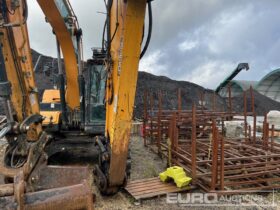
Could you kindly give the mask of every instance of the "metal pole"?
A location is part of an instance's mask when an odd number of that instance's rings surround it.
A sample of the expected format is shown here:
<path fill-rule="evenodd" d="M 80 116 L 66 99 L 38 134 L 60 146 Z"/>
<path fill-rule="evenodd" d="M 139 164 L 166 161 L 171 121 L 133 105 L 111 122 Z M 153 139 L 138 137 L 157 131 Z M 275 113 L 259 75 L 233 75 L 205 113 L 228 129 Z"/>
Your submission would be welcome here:
<path fill-rule="evenodd" d="M 270 144 L 271 148 L 271 152 L 273 152 L 274 148 L 274 135 L 275 127 L 276 126 L 272 125 L 271 132 L 271 146 Z"/>
<path fill-rule="evenodd" d="M 194 103 L 193 102 L 192 109 L 192 126 L 191 143 L 191 161 L 192 169 L 191 167 L 192 178 L 195 183 L 196 179 L 196 107 Z"/>
<path fill-rule="evenodd" d="M 153 119 L 154 115 L 153 110 L 153 92 L 151 92 L 150 97 L 150 116 L 149 114 L 150 118 L 150 137 L 152 140 L 151 142 L 153 143 L 154 138 L 153 135 L 153 125 L 154 127 L 153 123 Z"/>
<path fill-rule="evenodd" d="M 243 95 L 244 105 L 244 126 L 245 136 L 245 140 L 247 140 L 247 99 L 246 92 L 245 90 Z"/>
<path fill-rule="evenodd" d="M 157 135 L 158 133 L 157 139 L 158 153 L 161 157 L 161 144 L 160 146 L 161 142 L 162 133 L 161 126 L 161 122 L 162 106 L 162 96 L 161 91 L 159 91 L 158 100 L 158 119 L 157 128 L 158 130 Z"/>
<path fill-rule="evenodd" d="M 224 140 L 222 136 L 221 135 L 220 142 L 221 143 L 220 147 L 221 145 L 220 150 L 221 150 L 220 153 L 221 157 L 220 155 L 220 186 L 221 190 L 224 190 L 224 161 L 225 163 L 224 156 Z"/>
<path fill-rule="evenodd" d="M 263 148 L 265 151 L 266 147 L 266 141 L 267 135 L 266 137 L 267 133 L 267 115 L 266 113 L 264 117 L 263 128 L 263 137 L 262 141 L 263 139 L 262 145 L 263 143 Z"/>
<path fill-rule="evenodd" d="M 253 141 L 255 145 L 256 142 L 256 121 L 257 121 L 256 117 L 256 113 L 254 111 L 253 115 L 254 114 L 253 118 L 254 116 L 253 123 Z"/>
<path fill-rule="evenodd" d="M 215 119 L 212 123 L 212 139 L 213 137 L 212 144 L 212 158 L 211 175 L 211 185 L 210 189 L 213 191 L 214 191 L 216 187 L 217 177 L 217 170 L 218 152 L 218 131 L 217 129 Z"/>
<path fill-rule="evenodd" d="M 143 134 L 144 142 L 144 146 L 147 146 L 146 137 L 146 129 L 147 117 L 148 119 L 147 114 L 147 90 L 145 90 L 144 95 L 144 113 L 143 128 Z"/>

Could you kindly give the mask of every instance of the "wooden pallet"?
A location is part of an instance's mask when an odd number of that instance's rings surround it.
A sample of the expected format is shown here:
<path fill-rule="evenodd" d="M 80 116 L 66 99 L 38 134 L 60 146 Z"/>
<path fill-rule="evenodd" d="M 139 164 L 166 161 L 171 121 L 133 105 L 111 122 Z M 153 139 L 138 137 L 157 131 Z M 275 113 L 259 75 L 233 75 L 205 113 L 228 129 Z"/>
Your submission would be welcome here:
<path fill-rule="evenodd" d="M 173 193 L 180 192 L 192 189 L 194 188 L 190 186 L 188 186 L 184 188 L 177 188 L 175 184 L 173 182 L 169 183 L 167 183 L 160 181 L 159 177 L 154 177 L 156 178 L 152 178 L 139 180 L 129 182 L 125 188 L 126 191 L 130 194 L 137 200 L 143 199 L 146 198 L 150 198 L 167 194 L 168 193 Z"/>

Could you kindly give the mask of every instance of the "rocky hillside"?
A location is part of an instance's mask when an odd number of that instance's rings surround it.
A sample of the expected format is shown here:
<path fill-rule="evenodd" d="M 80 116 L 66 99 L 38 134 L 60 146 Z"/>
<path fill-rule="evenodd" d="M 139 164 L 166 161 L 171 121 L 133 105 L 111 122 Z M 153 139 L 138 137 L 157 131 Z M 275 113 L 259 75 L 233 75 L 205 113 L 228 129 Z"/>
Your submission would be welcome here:
<path fill-rule="evenodd" d="M 193 102 L 194 103 L 199 104 L 201 94 L 204 94 L 205 106 L 208 109 L 212 109 L 213 95 L 214 94 L 213 90 L 206 89 L 196 84 L 184 81 L 178 81 L 170 79 L 164 76 L 158 76 L 145 72 L 139 72 L 138 77 L 137 89 L 134 114 L 136 118 L 141 118 L 143 114 L 144 94 L 146 90 L 153 99 L 154 109 L 158 107 L 158 94 L 161 90 L 162 97 L 163 109 L 177 109 L 177 92 L 179 88 L 181 89 L 182 101 L 182 109 L 190 109 Z M 57 66 L 57 59 L 47 56 L 40 56 L 40 54 L 33 49 L 32 54 L 34 66 L 40 57 L 35 73 L 36 80 L 40 96 L 42 96 L 43 89 L 52 88 L 58 71 Z M 272 100 L 256 92 L 255 93 L 255 109 L 258 115 L 262 115 L 269 110 L 280 110 L 280 103 Z M 227 105 L 226 100 L 217 95 L 216 96 L 216 108 L 221 111 L 227 110 Z M 235 111 L 243 111 L 243 96 L 233 98 L 233 106 Z M 248 98 L 248 111 L 251 105 Z"/>
<path fill-rule="evenodd" d="M 137 117 L 141 116 L 143 108 L 144 98 L 144 92 L 147 91 L 149 95 L 151 95 L 153 99 L 153 105 L 156 110 L 158 106 L 159 93 L 161 90 L 162 99 L 162 103 L 163 109 L 177 109 L 178 105 L 178 89 L 181 88 L 182 109 L 191 109 L 192 104 L 194 103 L 198 105 L 201 99 L 201 95 L 204 95 L 205 104 L 204 105 L 206 108 L 211 110 L 213 106 L 213 94 L 215 94 L 216 107 L 218 110 L 222 110 L 226 109 L 226 104 L 225 100 L 213 92 L 213 90 L 207 89 L 193 83 L 184 81 L 176 81 L 164 76 L 158 76 L 145 72 L 139 72 L 138 77 L 135 114 Z"/>
<path fill-rule="evenodd" d="M 184 81 L 180 81 L 172 80 L 166 77 L 162 76 L 156 76 L 152 74 L 145 72 L 139 72 L 138 76 L 138 80 L 136 98 L 135 109 L 135 113 L 134 113 L 137 118 L 141 118 L 143 113 L 144 96 L 144 92 L 147 91 L 153 96 L 154 106 L 156 109 L 158 106 L 158 94 L 161 90 L 163 107 L 165 109 L 175 109 L 178 107 L 177 102 L 178 97 L 177 92 L 179 88 L 181 89 L 182 101 L 182 109 L 190 108 L 193 102 L 199 104 L 200 96 L 204 92 L 206 102 L 205 107 L 211 109 L 212 107 L 212 99 L 214 94 L 212 90 L 206 89 L 196 84 Z M 34 67 L 39 57 L 41 57 L 36 68 L 35 75 L 40 97 L 42 94 L 43 90 L 47 88 L 51 88 L 55 82 L 56 75 L 58 71 L 57 66 L 57 59 L 50 57 L 46 56 L 42 56 L 37 52 L 33 49 L 32 54 Z M 220 110 L 224 109 L 225 105 L 225 101 L 220 96 L 216 95 L 216 100 L 217 106 Z"/>

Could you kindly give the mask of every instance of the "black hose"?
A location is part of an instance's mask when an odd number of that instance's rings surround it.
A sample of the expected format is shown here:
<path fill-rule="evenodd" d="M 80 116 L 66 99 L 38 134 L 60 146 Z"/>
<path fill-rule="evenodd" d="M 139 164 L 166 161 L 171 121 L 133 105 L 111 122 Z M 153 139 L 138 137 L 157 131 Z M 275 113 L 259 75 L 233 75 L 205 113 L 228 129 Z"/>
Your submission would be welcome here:
<path fill-rule="evenodd" d="M 144 47 L 140 55 L 140 59 L 144 56 L 147 50 L 151 39 L 152 31 L 153 23 L 152 8 L 151 1 L 149 1 L 148 4 L 148 11 L 149 21 L 148 34 L 146 42 Z"/>
<path fill-rule="evenodd" d="M 107 22 L 107 18 L 106 20 L 103 27 L 102 41 L 102 53 L 104 51 L 105 45 L 105 35 Z"/>
<path fill-rule="evenodd" d="M 115 36 L 119 26 L 119 21 L 118 20 L 119 16 L 118 11 L 118 0 L 117 0 L 117 1 L 116 5 L 117 3 L 116 11 L 116 25 L 113 35 L 111 39 L 111 44 Z"/>
<path fill-rule="evenodd" d="M 25 24 L 28 18 L 28 8 L 27 1 L 25 0 L 23 0 L 24 6 L 23 13 L 24 21 L 23 21 Z"/>
<path fill-rule="evenodd" d="M 108 2 L 106 6 L 107 6 L 107 25 L 106 23 L 107 29 L 107 57 L 109 61 L 110 56 L 111 40 L 111 34 L 110 29 L 111 23 L 110 19 L 111 17 L 110 12 L 112 7 L 113 1 L 114 0 L 108 0 Z"/>

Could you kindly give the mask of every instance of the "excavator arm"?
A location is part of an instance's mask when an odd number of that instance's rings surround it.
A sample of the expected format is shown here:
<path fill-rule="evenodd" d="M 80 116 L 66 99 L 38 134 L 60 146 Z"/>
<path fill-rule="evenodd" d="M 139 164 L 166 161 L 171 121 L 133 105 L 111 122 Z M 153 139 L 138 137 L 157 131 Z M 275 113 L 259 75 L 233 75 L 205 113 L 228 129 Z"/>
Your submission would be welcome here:
<path fill-rule="evenodd" d="M 33 68 L 26 21 L 28 12 L 26 0 L 0 0 L 0 7 L 0 98 L 4 105 L 7 118 L 7 122 L 3 127 L 1 124 L 1 138 L 5 137 L 8 144 L 3 159 L 1 156 L 0 171 L 1 183 L 4 176 L 5 184 L 0 183 L 0 209 L 16 209 L 20 210 L 29 209 L 93 209 L 92 194 L 86 181 L 88 174 L 88 167 L 55 167 L 47 165 L 47 154 L 45 150 L 47 145 L 53 140 L 53 137 L 42 130 L 42 124 L 43 118 L 39 113 L 39 105 L 37 93 L 37 89 L 35 85 Z M 73 103 L 73 107 L 80 105 Z M 67 173 L 67 178 L 63 177 Z"/>
<path fill-rule="evenodd" d="M 99 176 L 100 189 L 107 193 L 111 193 L 118 189 L 126 180 L 127 160 L 130 136 L 130 132 L 132 121 L 136 88 L 142 41 L 144 23 L 147 0 L 137 0 L 117 1 L 107 1 L 107 12 L 109 16 L 107 20 L 107 25 L 109 33 L 107 36 L 107 56 L 106 63 L 108 75 L 107 79 L 106 100 L 106 128 L 105 135 L 109 145 L 108 153 L 110 157 L 108 161 L 108 154 L 104 153 L 103 164 L 95 170 L 98 178 Z M 107 177 L 106 181 L 104 177 Z"/>
<path fill-rule="evenodd" d="M 71 123 L 71 121 L 76 121 L 83 120 L 84 116 L 84 99 L 83 95 L 84 89 L 84 79 L 82 73 L 81 48 L 81 41 L 82 31 L 79 27 L 77 19 L 68 0 L 37 0 L 42 10 L 46 17 L 47 22 L 51 25 L 52 28 L 57 40 L 58 62 L 59 76 L 58 74 L 59 84 L 60 97 L 62 109 L 62 119 L 64 124 Z M 60 52 L 60 47 L 63 54 L 64 60 L 66 81 L 65 83 L 64 74 L 62 70 L 62 64 Z M 80 112 L 80 119 L 74 119 L 74 112 Z"/>
<path fill-rule="evenodd" d="M 26 22 L 28 11 L 26 1 L 1 1 L 1 23 L 0 27 L 1 57 L 1 67 L 0 71 L 1 77 L 1 95 L 4 107 L 5 107 L 8 123 L 12 123 L 11 131 L 16 133 L 20 123 L 21 123 L 28 117 L 39 114 L 39 106 L 37 89 L 35 85 L 33 67 L 30 47 L 29 44 L 29 39 Z M 27 139 L 30 141 L 34 141 L 38 140 L 42 130 L 40 123 L 35 124 L 30 127 L 27 132 Z"/>
<path fill-rule="evenodd" d="M 64 57 L 66 81 L 66 88 L 65 96 L 67 104 L 72 110 L 80 106 L 79 99 L 78 75 L 79 71 L 78 61 L 80 54 L 75 38 L 80 32 L 75 17 L 70 8 L 68 1 L 64 0 L 37 0 L 40 6 L 46 17 L 47 22 L 52 26 L 54 32 L 60 46 L 62 50 Z"/>
<path fill-rule="evenodd" d="M 111 147 L 111 157 L 109 171 L 109 185 L 112 186 L 120 185 L 124 180 L 125 176 L 126 162 L 127 158 L 134 105 L 139 63 L 141 50 L 141 46 L 146 6 L 146 0 L 129 0 L 127 1 L 113 1 L 113 5 L 111 11 L 111 21 L 110 28 L 112 36 L 115 32 L 115 27 L 114 22 L 118 20 L 119 24 L 117 31 L 114 38 L 111 42 L 111 47 L 110 51 L 112 62 L 111 72 L 108 81 L 108 86 L 106 110 L 107 110 L 106 121 L 106 130 L 107 138 L 109 138 Z M 111 96 L 113 100 L 110 101 Z"/>

